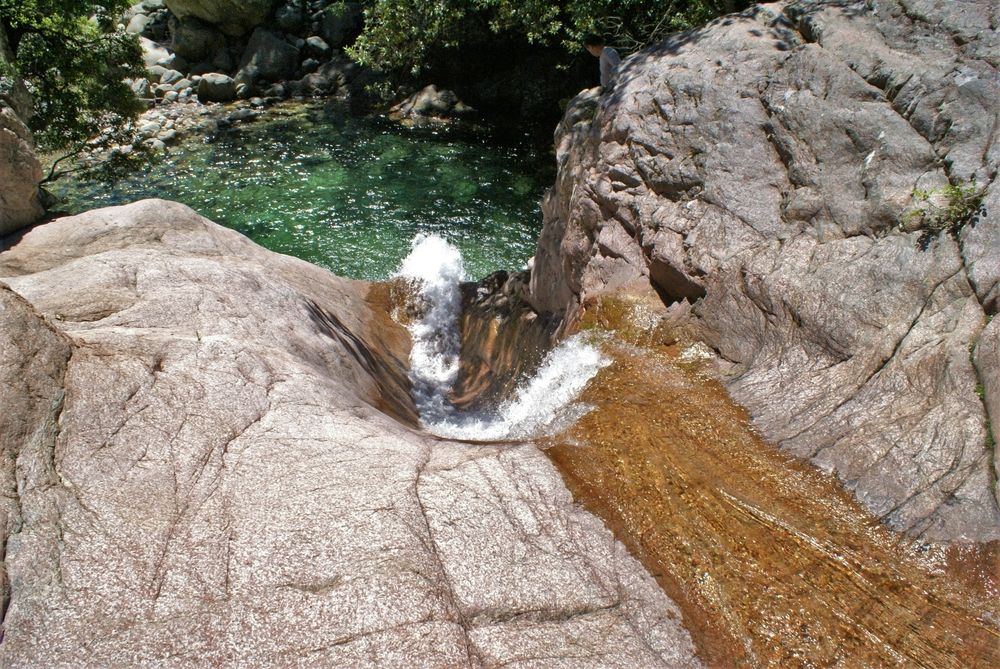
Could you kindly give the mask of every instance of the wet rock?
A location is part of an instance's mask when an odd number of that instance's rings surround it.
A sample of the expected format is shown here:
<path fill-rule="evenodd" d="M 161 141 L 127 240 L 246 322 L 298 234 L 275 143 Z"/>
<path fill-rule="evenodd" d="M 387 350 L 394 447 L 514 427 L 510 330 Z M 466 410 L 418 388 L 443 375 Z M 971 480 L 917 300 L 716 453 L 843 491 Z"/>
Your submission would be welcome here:
<path fill-rule="evenodd" d="M 35 154 L 33 140 L 28 129 L 14 111 L 0 102 L 0 194 L 0 237 L 33 223 L 42 217 L 44 211 L 39 200 L 38 184 L 43 176 L 41 166 Z"/>
<path fill-rule="evenodd" d="M 181 19 L 192 17 L 216 26 L 227 35 L 243 35 L 264 22 L 276 4 L 276 0 L 167 0 L 166 5 L 174 15 Z"/>
<path fill-rule="evenodd" d="M 370 284 L 338 278 L 311 264 L 261 249 L 236 232 L 212 224 L 180 204 L 150 201 L 56 220 L 34 229 L 0 255 L 0 399 L 0 427 L 2 486 L 19 494 L 0 497 L 3 562 L 9 585 L 0 664 L 44 666 L 198 664 L 282 665 L 295 656 L 323 666 L 500 666 L 544 657 L 570 665 L 698 666 L 676 607 L 598 520 L 579 508 L 544 455 L 532 445 L 497 448 L 440 441 L 417 431 L 407 386 L 408 335 L 373 303 Z"/>
<path fill-rule="evenodd" d="M 220 73 L 211 73 L 203 76 L 201 80 L 198 84 L 197 94 L 199 99 L 203 102 L 227 102 L 236 99 L 236 84 L 233 78 Z"/>
<path fill-rule="evenodd" d="M 262 79 L 268 81 L 279 81 L 287 79 L 293 76 L 299 62 L 299 50 L 274 33 L 259 27 L 252 35 L 244 53 L 240 66 L 241 71 L 246 71 L 251 67 L 256 74 L 253 79 Z"/>
<path fill-rule="evenodd" d="M 469 115 L 475 111 L 459 99 L 455 93 L 449 90 L 438 89 L 434 84 L 427 86 L 390 109 L 389 117 L 395 120 L 444 119 L 458 118 Z"/>
<path fill-rule="evenodd" d="M 914 188 L 939 189 L 951 182 L 987 185 L 986 200 L 995 203 L 998 158 L 992 126 L 1000 89 L 989 1 L 954 4 L 888 1 L 871 8 L 839 3 L 772 3 L 677 36 L 626 59 L 615 90 L 601 98 L 595 90 L 573 101 L 556 135 L 559 176 L 543 203 L 544 222 L 531 281 L 531 300 L 538 309 L 574 316 L 585 299 L 650 282 L 666 302 L 695 301 L 694 320 L 726 365 L 726 385 L 768 439 L 838 475 L 864 504 L 895 528 L 930 539 L 985 540 L 1000 538 L 1000 518 L 984 414 L 969 353 L 996 304 L 999 249 L 995 206 L 955 241 L 945 233 L 931 240 L 899 228 L 915 205 Z"/>

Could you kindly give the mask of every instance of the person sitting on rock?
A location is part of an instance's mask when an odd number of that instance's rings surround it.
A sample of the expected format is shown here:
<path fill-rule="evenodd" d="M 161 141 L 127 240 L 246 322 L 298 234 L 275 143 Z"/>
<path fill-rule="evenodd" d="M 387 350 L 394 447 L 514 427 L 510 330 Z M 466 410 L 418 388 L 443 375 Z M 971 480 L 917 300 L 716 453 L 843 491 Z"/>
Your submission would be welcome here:
<path fill-rule="evenodd" d="M 611 47 L 605 45 L 605 39 L 597 35 L 589 35 L 584 39 L 584 44 L 587 50 L 595 57 L 599 58 L 600 66 L 601 88 L 606 91 L 612 87 L 617 77 L 618 69 L 621 59 L 617 50 Z"/>

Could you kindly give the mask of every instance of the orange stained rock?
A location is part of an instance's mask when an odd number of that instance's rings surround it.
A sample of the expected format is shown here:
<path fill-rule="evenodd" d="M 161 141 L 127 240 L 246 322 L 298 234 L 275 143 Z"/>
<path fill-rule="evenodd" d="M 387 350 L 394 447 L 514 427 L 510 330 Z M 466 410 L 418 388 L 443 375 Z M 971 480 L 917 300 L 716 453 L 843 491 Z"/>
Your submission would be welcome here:
<path fill-rule="evenodd" d="M 745 411 L 733 403 L 722 385 L 703 373 L 698 362 L 685 362 L 681 347 L 662 333 L 633 326 L 621 301 L 590 306 L 582 326 L 616 329 L 620 334 L 603 345 L 614 363 L 595 376 L 582 399 L 596 407 L 570 430 L 549 441 L 547 451 L 579 501 L 602 517 L 680 605 L 703 659 L 711 666 L 824 667 L 1000 667 L 1000 608 L 997 597 L 997 545 L 953 548 L 947 552 L 921 551 L 885 528 L 829 475 L 784 454 L 754 433 Z"/>

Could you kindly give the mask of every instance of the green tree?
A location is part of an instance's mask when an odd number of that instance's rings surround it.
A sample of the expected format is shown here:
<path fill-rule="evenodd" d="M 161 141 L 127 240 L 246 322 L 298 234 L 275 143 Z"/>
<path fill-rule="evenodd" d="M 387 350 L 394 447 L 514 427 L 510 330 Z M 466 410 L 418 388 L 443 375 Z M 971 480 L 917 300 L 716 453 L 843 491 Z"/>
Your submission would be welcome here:
<path fill-rule="evenodd" d="M 422 70 L 433 51 L 461 46 L 465 36 L 486 29 L 496 34 L 519 34 L 532 43 L 547 44 L 560 43 L 571 51 L 577 49 L 582 36 L 587 32 L 605 33 L 612 43 L 627 50 L 633 50 L 662 38 L 672 32 L 697 26 L 718 15 L 744 7 L 750 3 L 739 0 L 501 0 L 368 0 L 365 4 L 365 30 L 352 48 L 354 58 L 365 64 L 385 70 L 405 70 L 415 74 Z"/>
<path fill-rule="evenodd" d="M 0 0 L 0 44 L 5 43 L 14 67 L 27 85 L 33 99 L 33 113 L 27 122 L 42 150 L 80 150 L 88 140 L 98 137 L 107 143 L 123 139 L 129 126 L 142 108 L 124 78 L 145 76 L 141 48 L 136 37 L 116 29 L 117 19 L 128 5 L 128 0 Z"/>

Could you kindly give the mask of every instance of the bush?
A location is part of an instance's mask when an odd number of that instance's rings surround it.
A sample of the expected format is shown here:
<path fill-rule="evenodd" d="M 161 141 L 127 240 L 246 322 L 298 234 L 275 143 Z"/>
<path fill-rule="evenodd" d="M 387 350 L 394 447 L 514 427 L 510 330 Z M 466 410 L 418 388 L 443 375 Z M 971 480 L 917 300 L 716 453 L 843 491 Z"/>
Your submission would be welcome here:
<path fill-rule="evenodd" d="M 401 70 L 416 74 L 423 70 L 438 51 L 462 46 L 472 36 L 487 32 L 519 36 L 534 44 L 560 44 L 570 52 L 580 49 L 581 36 L 590 32 L 606 34 L 611 44 L 630 51 L 662 38 L 668 33 L 699 25 L 716 16 L 747 6 L 748 2 L 737 0 L 560 0 L 553 2 L 538 0 L 369 0 L 365 4 L 365 29 L 350 51 L 353 58 L 364 64 L 388 71 Z"/>
<path fill-rule="evenodd" d="M 918 205 L 904 216 L 903 227 L 907 230 L 922 230 L 919 242 L 922 248 L 926 248 L 931 240 L 944 232 L 956 239 L 961 229 L 968 225 L 975 225 L 983 209 L 982 203 L 985 189 L 977 187 L 974 179 L 967 183 L 950 184 L 940 189 L 914 189 L 912 197 Z"/>
<path fill-rule="evenodd" d="M 108 143 L 125 137 L 127 128 L 142 108 L 124 79 L 145 76 L 139 39 L 114 28 L 115 20 L 129 4 L 128 0 L 0 0 L 0 27 L 12 52 L 14 66 L 25 81 L 34 99 L 34 114 L 27 122 L 42 150 L 55 150 L 81 146 L 93 137 L 102 136 Z"/>

